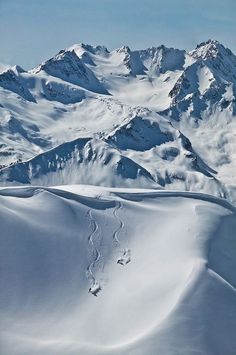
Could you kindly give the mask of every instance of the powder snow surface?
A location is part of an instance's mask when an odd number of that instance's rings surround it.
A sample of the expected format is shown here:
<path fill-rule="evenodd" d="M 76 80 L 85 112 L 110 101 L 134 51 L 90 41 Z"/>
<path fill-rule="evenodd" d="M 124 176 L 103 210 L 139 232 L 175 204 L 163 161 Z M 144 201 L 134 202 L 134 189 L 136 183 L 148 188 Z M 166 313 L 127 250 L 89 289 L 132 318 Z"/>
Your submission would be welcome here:
<path fill-rule="evenodd" d="M 1 226 L 0 241 L 0 295 L 1 329 L 0 354 L 5 355 L 105 355 L 124 355 L 182 354 L 232 355 L 236 354 L 236 275 L 236 244 L 235 233 L 236 223 L 235 208 L 225 201 L 211 196 L 197 193 L 132 189 L 111 189 L 76 185 L 53 188 L 20 187 L 0 189 L 0 222 Z"/>

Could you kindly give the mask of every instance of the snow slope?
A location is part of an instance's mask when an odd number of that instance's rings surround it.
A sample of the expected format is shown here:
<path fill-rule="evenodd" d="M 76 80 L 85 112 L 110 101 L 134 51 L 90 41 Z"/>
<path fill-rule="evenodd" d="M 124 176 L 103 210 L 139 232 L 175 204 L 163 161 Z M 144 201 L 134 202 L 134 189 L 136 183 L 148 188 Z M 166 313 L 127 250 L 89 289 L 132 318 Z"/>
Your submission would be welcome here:
<path fill-rule="evenodd" d="M 235 208 L 224 200 L 197 193 L 125 189 L 112 189 L 84 186 L 66 186 L 55 188 L 41 188 L 33 187 L 0 189 L 0 221 L 1 225 L 0 244 L 0 267 L 1 355 L 51 355 L 92 354 L 126 355 L 181 354 L 234 355 L 236 351 L 235 329 L 236 325 L 236 279 L 234 271 L 236 266 L 235 232 L 236 222 Z"/>

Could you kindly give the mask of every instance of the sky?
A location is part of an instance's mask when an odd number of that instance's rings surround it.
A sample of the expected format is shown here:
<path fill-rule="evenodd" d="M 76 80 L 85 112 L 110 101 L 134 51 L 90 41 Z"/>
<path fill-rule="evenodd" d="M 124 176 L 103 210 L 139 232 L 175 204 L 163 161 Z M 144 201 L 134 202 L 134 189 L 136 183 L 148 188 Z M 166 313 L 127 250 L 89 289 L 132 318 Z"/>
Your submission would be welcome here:
<path fill-rule="evenodd" d="M 194 48 L 197 44 L 210 38 L 218 40 L 231 49 L 236 55 L 236 0 L 39 0 L 0 0 L 0 62 L 11 65 L 18 64 L 27 69 L 31 68 L 54 55 L 60 50 L 73 44 L 81 42 L 94 45 L 102 44 L 111 49 L 117 48 L 123 45 L 128 45 L 134 49 L 146 48 L 150 46 L 157 46 L 163 44 L 167 46 L 190 50 Z"/>

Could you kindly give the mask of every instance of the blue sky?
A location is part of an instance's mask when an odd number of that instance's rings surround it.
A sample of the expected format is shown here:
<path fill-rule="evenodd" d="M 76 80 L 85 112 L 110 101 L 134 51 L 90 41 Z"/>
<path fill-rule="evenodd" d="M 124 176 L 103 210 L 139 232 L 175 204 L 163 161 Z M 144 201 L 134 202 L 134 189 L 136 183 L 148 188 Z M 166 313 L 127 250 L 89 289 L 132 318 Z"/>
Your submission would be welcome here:
<path fill-rule="evenodd" d="M 75 43 L 82 42 L 92 44 L 105 44 L 110 50 L 125 44 L 133 48 L 142 48 L 164 44 L 168 46 L 190 49 L 200 42 L 212 38 L 217 39 L 227 46 L 236 54 L 236 22 L 235 18 L 236 8 L 236 0 L 121 0 L 0 0 L 0 63 L 19 64 L 27 69 L 50 57 L 60 50 Z"/>

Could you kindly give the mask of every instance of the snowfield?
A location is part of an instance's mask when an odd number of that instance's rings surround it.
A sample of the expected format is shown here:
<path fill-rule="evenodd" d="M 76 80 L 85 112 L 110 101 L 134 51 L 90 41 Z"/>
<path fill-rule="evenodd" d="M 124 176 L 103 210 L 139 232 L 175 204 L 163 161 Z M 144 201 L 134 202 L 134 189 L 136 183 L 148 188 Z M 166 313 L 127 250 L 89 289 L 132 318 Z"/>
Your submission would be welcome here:
<path fill-rule="evenodd" d="M 8 355 L 69 355 L 124 354 L 128 355 L 179 354 L 235 355 L 236 351 L 235 331 L 236 327 L 236 242 L 235 235 L 236 221 L 235 208 L 225 200 L 198 193 L 136 189 L 107 188 L 76 185 L 51 188 L 36 187 L 4 188 L 0 189 L 0 222 L 1 226 L 0 269 L 1 354 Z"/>

